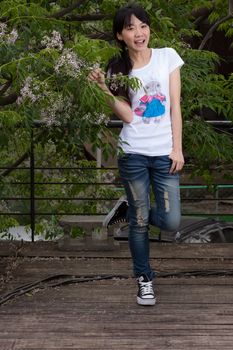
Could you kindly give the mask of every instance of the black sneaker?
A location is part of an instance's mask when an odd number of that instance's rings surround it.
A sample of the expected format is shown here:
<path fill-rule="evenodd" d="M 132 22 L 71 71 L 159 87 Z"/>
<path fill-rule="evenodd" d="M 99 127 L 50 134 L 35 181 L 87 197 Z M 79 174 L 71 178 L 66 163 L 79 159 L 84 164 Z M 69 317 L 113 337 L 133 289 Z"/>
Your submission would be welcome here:
<path fill-rule="evenodd" d="M 128 203 L 124 196 L 117 201 L 117 202 L 113 208 L 105 218 L 103 222 L 103 226 L 106 227 L 108 227 L 112 225 L 117 224 L 121 222 L 126 222 L 126 218 L 128 207 Z"/>
<path fill-rule="evenodd" d="M 155 305 L 156 301 L 153 288 L 153 283 L 146 274 L 143 274 L 138 277 L 138 286 L 137 303 L 140 305 Z"/>

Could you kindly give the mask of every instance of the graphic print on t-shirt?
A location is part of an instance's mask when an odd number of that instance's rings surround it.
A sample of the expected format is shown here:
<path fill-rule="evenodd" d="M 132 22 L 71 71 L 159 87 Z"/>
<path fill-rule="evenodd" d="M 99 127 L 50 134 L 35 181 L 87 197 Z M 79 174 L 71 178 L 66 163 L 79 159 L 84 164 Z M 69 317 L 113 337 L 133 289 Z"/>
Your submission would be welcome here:
<path fill-rule="evenodd" d="M 139 104 L 137 108 L 136 107 L 134 111 L 136 115 L 142 117 L 143 124 L 144 123 L 150 123 L 150 121 L 153 117 L 154 122 L 156 122 L 162 118 L 162 117 L 165 113 L 165 107 L 166 97 L 161 91 L 161 84 L 157 81 L 151 81 L 145 85 L 144 88 L 145 93 L 139 100 Z"/>

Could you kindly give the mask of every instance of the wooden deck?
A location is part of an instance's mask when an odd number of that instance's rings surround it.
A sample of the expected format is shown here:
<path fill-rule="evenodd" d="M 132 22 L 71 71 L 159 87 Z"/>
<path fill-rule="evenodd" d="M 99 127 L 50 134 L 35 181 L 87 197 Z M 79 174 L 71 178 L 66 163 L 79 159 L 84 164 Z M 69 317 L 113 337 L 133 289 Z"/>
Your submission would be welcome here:
<path fill-rule="evenodd" d="M 0 307 L 0 350 L 96 349 L 113 350 L 139 349 L 174 350 L 232 350 L 233 346 L 233 244 L 218 244 L 194 245 L 155 243 L 151 243 L 151 264 L 159 274 L 154 287 L 159 301 L 155 307 L 143 307 L 136 304 L 136 294 L 137 290 L 135 281 L 131 276 L 131 261 L 126 243 L 121 244 L 121 250 L 114 252 L 73 252 L 69 253 L 59 251 L 55 243 L 27 243 L 21 247 L 13 243 L 9 245 L 2 242 L 0 246 L 0 270 L 2 277 L 2 295 L 20 285 L 56 274 L 63 274 L 80 276 L 87 275 L 123 275 L 128 278 L 75 283 L 42 289 L 37 288 L 33 291 L 8 301 Z"/>

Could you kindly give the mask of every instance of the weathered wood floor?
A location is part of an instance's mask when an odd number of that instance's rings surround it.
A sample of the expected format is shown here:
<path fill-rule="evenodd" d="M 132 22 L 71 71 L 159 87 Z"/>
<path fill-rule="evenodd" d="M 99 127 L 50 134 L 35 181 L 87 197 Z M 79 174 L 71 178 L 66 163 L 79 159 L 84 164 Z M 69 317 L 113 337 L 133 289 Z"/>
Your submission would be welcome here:
<path fill-rule="evenodd" d="M 136 305 L 136 282 L 131 276 L 131 260 L 125 243 L 120 251 L 99 253 L 91 252 L 66 253 L 58 251 L 55 244 L 43 243 L 27 244 L 20 248 L 14 244 L 8 245 L 2 242 L 0 246 L 0 270 L 2 277 L 2 294 L 26 282 L 33 282 L 41 278 L 60 273 L 78 275 L 99 275 L 104 274 L 125 275 L 130 278 L 68 284 L 53 288 L 38 289 L 7 302 L 0 307 L 0 350 L 99 349 L 109 350 L 148 349 L 163 350 L 167 349 L 182 350 L 233 350 L 233 273 L 233 245 L 229 244 L 183 245 L 156 243 L 151 244 L 151 263 L 154 269 L 161 274 L 167 272 L 168 276 L 158 277 L 155 286 L 158 302 L 155 307 L 144 307 Z M 191 272 L 188 276 L 183 273 Z"/>

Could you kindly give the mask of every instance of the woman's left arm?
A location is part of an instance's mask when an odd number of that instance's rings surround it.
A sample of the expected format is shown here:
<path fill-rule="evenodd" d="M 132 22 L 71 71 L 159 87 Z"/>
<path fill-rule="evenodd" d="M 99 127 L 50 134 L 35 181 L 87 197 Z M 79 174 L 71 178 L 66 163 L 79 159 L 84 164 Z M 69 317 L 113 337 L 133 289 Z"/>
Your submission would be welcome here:
<path fill-rule="evenodd" d="M 172 165 L 169 173 L 175 173 L 179 171 L 183 168 L 184 163 L 184 159 L 182 149 L 182 120 L 180 102 L 181 89 L 180 68 L 176 68 L 175 70 L 171 72 L 169 78 L 170 94 L 171 122 L 172 130 L 173 146 L 172 151 L 169 157 L 172 161 Z"/>

